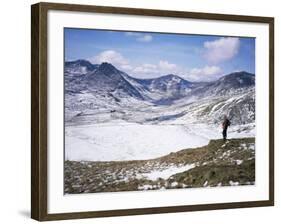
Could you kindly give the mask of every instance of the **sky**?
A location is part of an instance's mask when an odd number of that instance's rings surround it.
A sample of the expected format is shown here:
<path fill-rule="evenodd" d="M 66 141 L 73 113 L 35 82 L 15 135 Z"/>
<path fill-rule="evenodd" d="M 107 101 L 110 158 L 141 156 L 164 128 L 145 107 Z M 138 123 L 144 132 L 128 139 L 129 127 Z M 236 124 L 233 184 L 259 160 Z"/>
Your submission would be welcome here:
<path fill-rule="evenodd" d="M 112 64 L 118 69 L 134 77 L 141 78 L 154 78 L 169 74 L 174 74 L 191 81 L 212 81 L 232 72 L 245 71 L 255 74 L 255 38 L 243 37 L 212 36 L 208 35 L 177 34 L 163 33 L 135 32 L 116 31 L 72 28 L 65 28 L 64 32 L 65 50 L 65 61 L 72 61 L 82 59 L 88 60 L 94 64 L 99 64 L 103 62 L 107 62 Z"/>

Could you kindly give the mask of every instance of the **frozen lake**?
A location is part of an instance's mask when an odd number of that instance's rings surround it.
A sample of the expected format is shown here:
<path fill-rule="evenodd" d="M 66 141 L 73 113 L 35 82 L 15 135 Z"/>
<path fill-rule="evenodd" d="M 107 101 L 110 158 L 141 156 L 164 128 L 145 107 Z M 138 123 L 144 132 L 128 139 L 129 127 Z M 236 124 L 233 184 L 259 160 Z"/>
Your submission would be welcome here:
<path fill-rule="evenodd" d="M 66 160 L 72 160 L 79 161 L 83 160 L 94 161 L 130 160 L 143 159 L 149 159 L 154 158 L 168 154 L 172 152 L 187 148 L 191 148 L 206 145 L 209 140 L 205 135 L 203 131 L 201 136 L 193 128 L 182 125 L 153 125 L 147 124 L 143 125 L 139 124 L 105 124 L 103 125 L 95 125 L 67 126 L 65 130 L 65 140 Z"/>
<path fill-rule="evenodd" d="M 204 124 L 191 124 L 187 125 L 171 124 L 158 125 L 152 124 L 122 123 L 121 124 L 109 123 L 107 124 L 84 125 L 74 126 L 65 126 L 65 160 L 82 161 L 110 161 L 133 160 L 150 159 L 158 157 L 187 148 L 192 148 L 207 145 L 210 139 L 216 139 L 221 138 L 221 128 Z M 229 138 L 249 137 L 254 136 L 253 128 L 249 133 L 241 132 L 239 133 L 235 131 L 238 127 L 232 127 L 229 131 Z"/>

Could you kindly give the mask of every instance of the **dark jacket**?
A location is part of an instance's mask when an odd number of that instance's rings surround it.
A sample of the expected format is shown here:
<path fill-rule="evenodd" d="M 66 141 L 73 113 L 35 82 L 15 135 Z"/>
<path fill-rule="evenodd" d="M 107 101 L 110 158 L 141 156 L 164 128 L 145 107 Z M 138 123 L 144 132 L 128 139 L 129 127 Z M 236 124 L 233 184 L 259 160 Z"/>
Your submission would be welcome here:
<path fill-rule="evenodd" d="M 225 131 L 228 127 L 228 125 L 229 127 L 231 123 L 230 122 L 228 119 L 225 119 L 222 124 L 223 131 L 224 129 Z"/>

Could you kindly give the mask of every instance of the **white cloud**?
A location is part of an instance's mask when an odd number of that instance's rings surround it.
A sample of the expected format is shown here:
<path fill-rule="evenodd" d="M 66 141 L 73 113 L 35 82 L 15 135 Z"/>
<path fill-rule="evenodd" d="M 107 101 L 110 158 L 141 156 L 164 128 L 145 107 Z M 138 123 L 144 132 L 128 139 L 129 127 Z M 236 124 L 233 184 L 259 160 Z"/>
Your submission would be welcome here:
<path fill-rule="evenodd" d="M 191 74 L 196 75 L 205 75 L 203 76 L 209 75 L 207 76 L 212 75 L 214 75 L 220 73 L 221 73 L 221 68 L 217 66 L 206 66 L 202 68 L 195 68 L 191 69 Z"/>
<path fill-rule="evenodd" d="M 136 37 L 136 40 L 140 42 L 149 42 L 153 40 L 153 37 L 151 35 L 143 33 L 137 32 L 126 32 L 125 35 L 128 36 Z"/>
<path fill-rule="evenodd" d="M 118 68 L 123 71 L 129 71 L 133 69 L 133 67 L 131 65 L 127 64 L 122 64 L 121 66 L 120 64 Z"/>
<path fill-rule="evenodd" d="M 147 63 L 141 64 L 136 67 L 130 71 L 128 71 L 130 75 L 131 74 L 136 77 L 141 78 L 152 78 L 161 76 L 169 74 L 182 74 L 184 73 L 184 69 L 177 65 L 169 62 L 165 60 L 160 60 L 159 62 L 155 64 L 151 64 Z"/>
<path fill-rule="evenodd" d="M 157 76 L 168 74 L 176 65 L 170 63 L 166 61 L 162 60 L 157 64 L 152 64 L 146 63 L 134 65 L 130 64 L 130 61 L 127 59 L 120 53 L 114 50 L 108 50 L 101 52 L 97 55 L 90 59 L 89 59 L 92 63 L 96 64 L 100 64 L 104 62 L 106 62 L 110 63 L 116 67 L 118 69 L 136 77 L 141 78 L 148 78 L 159 77 Z"/>
<path fill-rule="evenodd" d="M 136 40 L 142 42 L 149 42 L 153 40 L 151 39 L 153 39 L 151 35 L 146 34 L 142 36 L 137 38 Z"/>
<path fill-rule="evenodd" d="M 158 65 L 161 70 L 172 70 L 170 71 L 175 70 L 179 69 L 177 68 L 179 67 L 175 64 L 167 62 L 169 61 L 160 60 Z"/>
<path fill-rule="evenodd" d="M 141 36 L 141 33 L 135 32 L 126 32 L 125 35 L 128 36 Z"/>
<path fill-rule="evenodd" d="M 107 62 L 112 64 L 118 69 L 138 78 L 153 78 L 169 74 L 173 74 L 181 76 L 186 79 L 192 81 L 209 81 L 214 80 L 220 77 L 223 73 L 221 68 L 217 66 L 207 66 L 200 68 L 187 69 L 176 64 L 170 62 L 166 60 L 161 60 L 155 64 L 149 63 L 135 64 L 131 64 L 129 60 L 125 58 L 122 54 L 114 50 L 106 50 L 93 57 L 90 61 L 95 64 L 99 64 L 103 62 Z"/>
<path fill-rule="evenodd" d="M 140 78 L 148 78 L 152 76 L 156 76 L 154 75 L 158 74 L 157 65 L 151 64 L 143 64 L 139 65 L 133 69 L 132 69 L 131 73 L 132 72 L 134 76 L 136 76 Z"/>
<path fill-rule="evenodd" d="M 208 41 L 204 42 L 204 49 L 205 47 L 204 57 L 211 63 L 215 64 L 232 59 L 237 54 L 239 50 L 240 44 L 239 38 L 228 37 L 224 37 L 213 41 Z"/>
<path fill-rule="evenodd" d="M 100 64 L 104 62 L 107 62 L 112 64 L 118 69 L 138 78 L 150 78 L 157 77 L 168 74 L 172 73 L 173 74 L 178 74 L 181 70 L 181 68 L 175 64 L 171 63 L 166 60 L 160 60 L 158 63 L 154 64 L 149 63 L 135 64 L 131 64 L 129 60 L 125 58 L 122 54 L 114 50 L 107 50 L 102 52 L 90 59 L 91 62 L 95 64 Z"/>
<path fill-rule="evenodd" d="M 204 66 L 206 67 L 199 68 L 195 68 L 191 69 L 186 78 L 192 81 L 211 81 L 217 79 L 224 74 L 221 68 L 217 66 Z"/>
<path fill-rule="evenodd" d="M 135 67 L 132 66 L 132 69 L 127 70 L 123 70 L 133 76 L 139 78 L 153 78 L 169 74 L 172 74 L 177 75 L 187 80 L 192 81 L 212 81 L 217 79 L 224 75 L 223 70 L 218 66 L 204 66 L 206 67 L 188 69 L 175 64 L 169 62 L 165 60 L 160 60 L 158 63 L 154 64 L 149 64 L 147 63 L 141 64 Z"/>
<path fill-rule="evenodd" d="M 118 67 L 128 68 L 129 64 L 129 61 L 125 58 L 118 52 L 113 50 L 107 50 L 105 51 L 104 51 L 94 57 L 90 59 L 91 62 L 95 64 L 99 64 L 105 62 L 111 63 L 112 64 Z"/>

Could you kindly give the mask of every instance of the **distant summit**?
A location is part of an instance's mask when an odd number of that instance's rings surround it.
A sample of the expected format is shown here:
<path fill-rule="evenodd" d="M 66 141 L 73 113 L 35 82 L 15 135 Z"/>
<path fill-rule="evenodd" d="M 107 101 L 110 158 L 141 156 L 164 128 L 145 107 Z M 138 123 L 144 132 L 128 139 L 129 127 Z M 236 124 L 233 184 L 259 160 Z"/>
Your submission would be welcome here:
<path fill-rule="evenodd" d="M 236 91 L 237 91 L 255 86 L 255 75 L 244 71 L 240 71 L 242 72 L 237 72 L 231 73 L 222 77 L 215 81 L 209 82 L 206 83 L 200 86 L 190 93 L 194 96 L 200 97 L 213 96 L 226 95 L 230 95 Z"/>
<path fill-rule="evenodd" d="M 240 71 L 242 72 L 235 72 L 228 75 L 224 76 L 217 81 L 217 85 L 223 84 L 226 88 L 241 88 L 254 85 L 255 83 L 255 75 L 244 71 Z"/>
<path fill-rule="evenodd" d="M 80 60 L 71 61 L 65 62 L 65 71 L 69 73 L 82 74 L 86 74 L 86 73 L 94 71 L 98 66 L 98 65 L 90 63 L 89 61 L 80 59 Z"/>
<path fill-rule="evenodd" d="M 101 63 L 98 67 L 98 71 L 106 75 L 110 75 L 110 76 L 114 74 L 120 74 L 120 71 L 111 64 L 106 62 Z"/>

